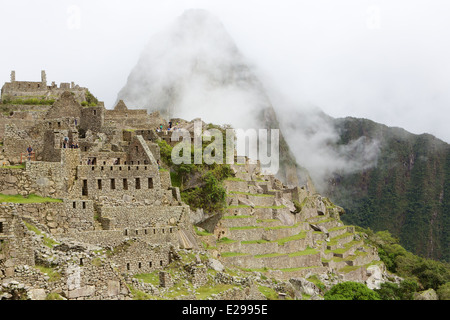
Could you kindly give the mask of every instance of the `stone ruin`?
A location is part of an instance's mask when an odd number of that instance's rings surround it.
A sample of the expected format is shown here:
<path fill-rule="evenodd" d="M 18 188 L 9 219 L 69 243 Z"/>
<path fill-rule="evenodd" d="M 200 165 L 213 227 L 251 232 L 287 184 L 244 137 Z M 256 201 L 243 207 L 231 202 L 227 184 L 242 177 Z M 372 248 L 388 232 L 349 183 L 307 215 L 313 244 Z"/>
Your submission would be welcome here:
<path fill-rule="evenodd" d="M 0 157 L 3 166 L 0 170 L 0 194 L 28 196 L 35 195 L 59 200 L 51 202 L 24 203 L 4 202 L 0 206 L 0 295 L 7 299 L 25 289 L 29 299 L 39 299 L 55 293 L 68 299 L 130 299 L 132 295 L 127 285 L 133 275 L 160 272 L 161 288 L 171 287 L 175 281 L 165 270 L 180 249 L 206 253 L 212 257 L 206 266 L 201 261 L 184 266 L 187 277 L 197 288 L 208 283 L 208 267 L 219 270 L 215 281 L 227 284 L 230 280 L 223 272 L 224 266 L 265 272 L 272 277 L 285 280 L 317 273 L 337 272 L 345 279 L 372 282 L 370 266 L 379 259 L 375 250 L 365 245 L 351 226 L 344 226 L 339 219 L 342 209 L 302 187 L 287 187 L 271 175 L 262 175 L 260 165 L 246 159 L 240 164 L 232 164 L 233 178 L 225 180 L 228 207 L 224 215 L 197 219 L 196 225 L 209 231 L 210 235 L 200 236 L 195 233 L 192 223 L 195 213 L 181 200 L 180 190 L 172 185 L 169 171 L 159 169 L 160 155 L 158 141 L 163 140 L 173 145 L 168 123 L 156 112 L 149 115 L 146 110 L 129 109 L 122 100 L 110 111 L 100 102 L 95 106 L 81 106 L 84 89 L 74 85 L 46 86 L 45 71 L 38 83 L 17 82 L 12 71 L 11 81 L 2 87 L 2 101 L 14 97 L 57 97 L 53 105 L 7 105 L 9 113 L 0 117 L 0 138 L 3 142 Z M 261 298 L 251 280 L 245 294 L 231 291 L 216 298 L 247 297 Z M 55 268 L 60 277 L 56 280 L 33 267 Z M 171 123 L 189 130 L 194 123 L 172 118 Z M 144 289 L 156 295 L 160 289 L 139 284 Z M 33 147 L 32 157 L 27 154 L 27 146 Z M 52 245 L 42 245 L 51 238 Z"/>

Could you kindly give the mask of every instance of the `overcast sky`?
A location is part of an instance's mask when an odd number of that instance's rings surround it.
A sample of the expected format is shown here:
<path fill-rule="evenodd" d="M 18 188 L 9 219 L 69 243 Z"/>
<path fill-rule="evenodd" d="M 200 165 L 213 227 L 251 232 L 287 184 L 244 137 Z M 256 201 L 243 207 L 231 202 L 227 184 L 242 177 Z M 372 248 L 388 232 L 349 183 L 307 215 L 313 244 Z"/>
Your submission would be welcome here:
<path fill-rule="evenodd" d="M 391 126 L 398 126 L 417 134 L 426 132 L 450 142 L 450 14 L 450 1 L 378 0 L 169 0 L 162 1 L 144 0 L 71 1 L 42 0 L 0 0 L 1 20 L 0 83 L 9 82 L 11 70 L 16 70 L 16 80 L 40 81 L 40 70 L 46 70 L 48 83 L 74 82 L 91 90 L 108 108 L 112 108 L 120 89 L 125 85 L 128 75 L 151 36 L 168 26 L 187 9 L 200 8 L 208 10 L 220 19 L 242 52 L 257 67 L 264 82 L 273 87 L 293 103 L 315 105 L 333 117 L 363 117 Z"/>

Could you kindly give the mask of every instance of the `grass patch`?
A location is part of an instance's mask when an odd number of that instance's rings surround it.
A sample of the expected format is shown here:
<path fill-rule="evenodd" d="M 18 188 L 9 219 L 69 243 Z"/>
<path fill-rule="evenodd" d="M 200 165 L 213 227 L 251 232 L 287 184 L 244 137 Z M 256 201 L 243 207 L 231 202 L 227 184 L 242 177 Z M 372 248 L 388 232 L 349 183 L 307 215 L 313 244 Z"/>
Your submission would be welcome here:
<path fill-rule="evenodd" d="M 230 227 L 229 230 L 241 230 L 254 229 L 258 229 L 263 227 L 260 226 L 244 226 L 240 227 Z"/>
<path fill-rule="evenodd" d="M 137 289 L 132 286 L 129 287 L 129 288 L 131 292 L 133 300 L 150 300 L 154 297 L 153 296 L 146 293 Z"/>
<path fill-rule="evenodd" d="M 43 242 L 47 247 L 51 248 L 54 246 L 60 244 L 54 240 L 53 239 L 46 236 L 35 226 L 29 223 L 24 221 L 24 223 L 29 231 L 31 231 L 37 234 L 38 235 L 42 235 L 43 237 Z"/>
<path fill-rule="evenodd" d="M 253 240 L 241 241 L 241 244 L 259 244 L 270 243 L 271 241 L 260 239 L 258 240 Z"/>
<path fill-rule="evenodd" d="M 264 286 L 258 286 L 258 290 L 269 300 L 276 300 L 278 299 L 278 295 L 276 291 L 274 289 Z"/>
<path fill-rule="evenodd" d="M 279 269 L 280 271 L 285 272 L 291 272 L 304 270 L 317 268 L 321 266 L 309 266 L 307 267 L 301 267 L 289 268 L 285 268 Z"/>
<path fill-rule="evenodd" d="M 0 168 L 3 169 L 24 169 L 26 168 L 25 163 L 21 163 L 23 164 L 14 165 L 6 166 L 1 166 Z"/>
<path fill-rule="evenodd" d="M 274 195 L 264 194 L 255 194 L 247 192 L 233 191 L 228 192 L 231 194 L 236 194 L 252 196 L 265 197 L 274 197 Z"/>
<path fill-rule="evenodd" d="M 237 219 L 252 218 L 252 216 L 248 215 L 226 215 L 228 216 L 223 216 L 222 219 Z"/>
<path fill-rule="evenodd" d="M 276 241 L 279 245 L 283 245 L 288 242 L 291 241 L 305 239 L 307 234 L 306 230 L 296 235 L 291 236 L 284 238 L 276 240 Z"/>
<path fill-rule="evenodd" d="M 213 235 L 213 234 L 206 231 L 201 231 L 195 226 L 194 225 L 194 229 L 197 235 L 202 236 L 208 236 Z"/>
<path fill-rule="evenodd" d="M 228 257 L 241 256 L 245 256 L 250 255 L 246 253 L 234 252 L 224 252 L 220 254 L 222 255 L 220 256 L 224 257 Z"/>
<path fill-rule="evenodd" d="M 236 287 L 230 284 L 216 284 L 212 286 L 211 285 L 207 285 L 200 287 L 197 289 L 196 298 L 200 300 L 204 300 L 211 295 L 220 293 L 230 289 L 234 287 Z"/>
<path fill-rule="evenodd" d="M 287 207 L 283 205 L 282 205 L 278 206 L 255 206 L 256 209 L 283 209 Z"/>
<path fill-rule="evenodd" d="M 238 241 L 234 240 L 233 240 L 226 237 L 222 237 L 224 238 L 220 238 L 217 242 L 218 243 L 224 244 L 225 243 L 234 243 Z"/>
<path fill-rule="evenodd" d="M 61 275 L 58 272 L 51 268 L 40 265 L 35 265 L 35 268 L 39 270 L 43 273 L 47 274 L 49 277 L 49 282 L 55 282 L 60 280 L 61 279 Z"/>
<path fill-rule="evenodd" d="M 138 274 L 134 275 L 134 278 L 141 280 L 145 283 L 149 283 L 155 286 L 159 286 L 159 274 L 156 270 L 155 272 L 149 273 Z"/>
<path fill-rule="evenodd" d="M 311 248 L 307 248 L 307 249 L 289 254 L 289 257 L 301 256 L 306 255 L 311 255 L 316 254 L 319 252 L 315 249 Z"/>
<path fill-rule="evenodd" d="M 234 177 L 229 177 L 224 180 L 225 181 L 240 181 L 244 182 L 246 181 L 240 178 Z"/>
<path fill-rule="evenodd" d="M 230 205 L 232 206 L 227 206 L 226 209 L 234 209 L 247 208 L 251 208 L 251 206 L 247 205 Z"/>
<path fill-rule="evenodd" d="M 268 254 L 256 255 L 253 257 L 258 258 L 266 258 L 273 257 L 286 256 L 286 254 L 278 253 L 270 253 Z"/>
<path fill-rule="evenodd" d="M 46 300 L 65 300 L 62 296 L 57 293 L 51 293 L 46 296 Z"/>
<path fill-rule="evenodd" d="M 0 194 L 0 202 L 5 203 L 37 203 L 58 202 L 64 202 L 60 199 L 58 199 L 47 197 L 42 197 L 32 194 L 31 194 L 27 197 L 25 197 L 21 195 L 8 195 Z"/>

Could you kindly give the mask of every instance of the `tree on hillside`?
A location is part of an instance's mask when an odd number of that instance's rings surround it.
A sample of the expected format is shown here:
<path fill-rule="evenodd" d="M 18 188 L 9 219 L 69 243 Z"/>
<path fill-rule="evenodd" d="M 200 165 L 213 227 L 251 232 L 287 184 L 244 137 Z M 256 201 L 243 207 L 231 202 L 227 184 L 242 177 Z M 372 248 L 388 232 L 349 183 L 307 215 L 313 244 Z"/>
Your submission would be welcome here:
<path fill-rule="evenodd" d="M 343 282 L 338 284 L 334 286 L 327 292 L 326 292 L 324 296 L 325 300 L 380 300 L 379 294 L 373 291 L 363 284 L 350 281 L 346 281 L 348 282 Z"/>

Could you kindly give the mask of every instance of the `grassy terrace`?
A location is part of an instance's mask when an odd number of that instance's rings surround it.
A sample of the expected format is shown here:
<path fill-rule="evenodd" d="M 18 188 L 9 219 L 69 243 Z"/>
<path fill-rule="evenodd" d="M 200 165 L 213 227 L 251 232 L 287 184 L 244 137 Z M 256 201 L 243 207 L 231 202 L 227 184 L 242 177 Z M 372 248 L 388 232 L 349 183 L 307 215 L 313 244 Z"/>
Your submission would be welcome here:
<path fill-rule="evenodd" d="M 228 216 L 223 216 L 222 219 L 237 219 L 252 218 L 252 216 L 248 215 L 226 215 Z"/>
<path fill-rule="evenodd" d="M 319 252 L 315 249 L 311 248 L 307 248 L 307 249 L 300 251 L 295 252 L 288 254 L 277 253 L 273 253 L 258 255 L 253 256 L 256 258 L 261 258 L 278 257 L 285 256 L 292 257 L 309 255 L 313 255 L 318 253 Z"/>
<path fill-rule="evenodd" d="M 347 232 L 343 234 L 333 238 L 332 237 L 328 243 L 328 246 L 330 246 L 338 244 L 339 240 L 350 236 L 354 236 L 354 234 L 349 232 Z"/>
<path fill-rule="evenodd" d="M 3 203 L 20 203 L 24 204 L 29 203 L 37 203 L 58 202 L 64 202 L 60 199 L 58 199 L 47 197 L 42 197 L 32 194 L 31 194 L 27 197 L 25 197 L 21 195 L 8 195 L 0 194 L 0 202 Z"/>
<path fill-rule="evenodd" d="M 251 254 L 236 252 L 222 252 L 221 255 L 223 257 L 227 257 L 244 256 L 248 256 Z"/>
<path fill-rule="evenodd" d="M 14 165 L 6 166 L 1 166 L 0 169 L 25 169 L 25 163 L 21 163 L 23 164 Z"/>
<path fill-rule="evenodd" d="M 259 209 L 282 209 L 287 207 L 283 205 L 279 205 L 281 206 L 254 206 L 254 208 Z M 247 205 L 232 205 L 225 208 L 228 209 L 233 209 L 248 208 L 252 208 L 251 206 Z"/>
<path fill-rule="evenodd" d="M 274 195 L 264 194 L 255 194 L 247 192 L 234 191 L 230 191 L 229 194 L 234 194 L 247 195 L 251 196 L 268 197 L 274 197 Z"/>
<path fill-rule="evenodd" d="M 229 177 L 224 180 L 225 181 L 238 181 L 245 182 L 245 180 L 235 177 Z"/>

